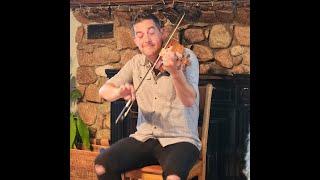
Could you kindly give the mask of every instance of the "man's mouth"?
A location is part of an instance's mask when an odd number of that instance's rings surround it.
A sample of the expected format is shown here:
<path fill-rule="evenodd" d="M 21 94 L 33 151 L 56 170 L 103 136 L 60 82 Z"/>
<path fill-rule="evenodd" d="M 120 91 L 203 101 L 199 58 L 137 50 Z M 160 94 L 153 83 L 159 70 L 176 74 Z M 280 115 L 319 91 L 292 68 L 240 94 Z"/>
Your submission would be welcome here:
<path fill-rule="evenodd" d="M 142 44 L 142 46 L 143 48 L 148 47 L 153 47 L 155 45 L 153 44 Z"/>

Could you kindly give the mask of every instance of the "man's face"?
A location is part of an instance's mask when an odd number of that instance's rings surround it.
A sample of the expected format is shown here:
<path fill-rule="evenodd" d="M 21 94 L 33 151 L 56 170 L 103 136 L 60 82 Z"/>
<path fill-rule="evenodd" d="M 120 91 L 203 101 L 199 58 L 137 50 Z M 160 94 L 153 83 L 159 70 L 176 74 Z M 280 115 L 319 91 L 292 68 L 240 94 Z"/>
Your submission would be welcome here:
<path fill-rule="evenodd" d="M 158 28 L 152 20 L 147 19 L 142 21 L 138 23 L 133 26 L 135 34 L 134 39 L 135 44 L 136 44 L 141 52 L 145 55 L 152 60 L 157 57 L 160 51 L 162 43 L 162 33 L 160 29 L 158 29 Z"/>

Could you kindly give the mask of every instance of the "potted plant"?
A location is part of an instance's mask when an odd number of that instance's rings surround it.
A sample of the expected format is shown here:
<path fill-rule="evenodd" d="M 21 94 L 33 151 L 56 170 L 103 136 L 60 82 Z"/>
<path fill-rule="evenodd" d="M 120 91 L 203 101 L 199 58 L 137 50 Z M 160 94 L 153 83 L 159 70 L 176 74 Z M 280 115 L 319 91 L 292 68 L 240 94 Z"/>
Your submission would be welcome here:
<path fill-rule="evenodd" d="M 76 105 L 79 99 L 81 99 L 82 95 L 80 91 L 77 89 L 73 89 L 75 90 L 72 90 L 70 95 L 71 101 L 71 111 L 73 111 L 74 112 L 70 112 L 70 148 L 85 149 L 90 149 L 89 129 L 88 128 L 81 118 L 76 110 Z"/>
<path fill-rule="evenodd" d="M 99 152 L 92 151 L 92 145 L 90 144 L 89 129 L 83 121 L 79 115 L 77 111 L 77 105 L 78 101 L 82 98 L 82 94 L 78 89 L 74 88 L 70 93 L 70 179 L 96 179 L 96 175 L 94 169 L 94 159 L 98 156 Z"/>

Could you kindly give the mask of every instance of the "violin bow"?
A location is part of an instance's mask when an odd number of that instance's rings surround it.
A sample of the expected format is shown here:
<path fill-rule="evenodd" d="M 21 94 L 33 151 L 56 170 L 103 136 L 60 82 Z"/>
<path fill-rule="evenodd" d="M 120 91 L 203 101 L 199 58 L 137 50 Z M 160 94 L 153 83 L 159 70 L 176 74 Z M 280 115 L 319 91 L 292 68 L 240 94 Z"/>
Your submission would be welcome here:
<path fill-rule="evenodd" d="M 117 124 L 119 121 L 123 121 L 127 115 L 132 106 L 134 102 L 135 101 L 129 100 L 124 107 L 118 116 L 115 122 Z M 175 33 L 182 21 L 185 15 L 184 11 L 183 14 L 180 19 L 176 25 L 174 29 L 171 33 L 168 39 L 167 38 L 165 45 L 161 48 L 164 49 L 166 48 L 173 37 Z M 135 92 L 136 94 L 141 85 L 150 71 L 153 70 L 160 59 L 160 55 L 158 55 L 158 57 L 153 65 L 154 66 L 149 67 L 148 71 L 146 73 L 140 82 L 137 88 L 136 87 Z"/>

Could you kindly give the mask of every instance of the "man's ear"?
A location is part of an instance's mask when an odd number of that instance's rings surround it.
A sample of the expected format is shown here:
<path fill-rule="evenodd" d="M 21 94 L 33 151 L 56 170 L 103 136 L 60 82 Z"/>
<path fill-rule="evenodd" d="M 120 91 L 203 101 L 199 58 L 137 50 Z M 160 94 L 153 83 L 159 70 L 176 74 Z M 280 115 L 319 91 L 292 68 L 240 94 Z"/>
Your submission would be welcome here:
<path fill-rule="evenodd" d="M 162 28 L 160 29 L 161 37 L 163 41 L 166 40 L 169 34 L 165 28 Z"/>
<path fill-rule="evenodd" d="M 160 33 L 163 34 L 164 30 L 164 28 L 160 28 Z"/>
<path fill-rule="evenodd" d="M 131 31 L 132 33 L 131 32 L 132 38 L 135 44 L 139 47 L 137 43 L 138 43 L 138 41 L 135 35 L 134 27 L 133 26 L 131 30 L 133 31 Z"/>
<path fill-rule="evenodd" d="M 139 48 L 138 43 L 138 39 L 134 36 L 133 35 L 133 40 L 137 47 L 138 46 Z"/>

